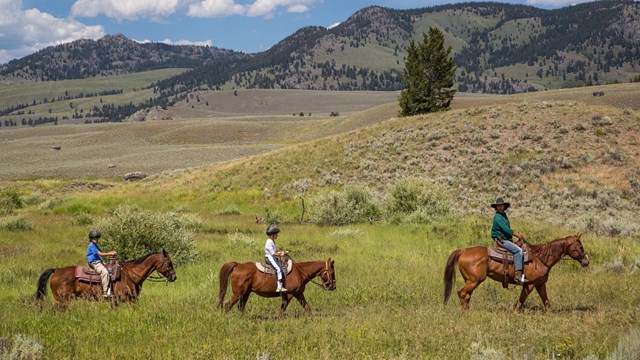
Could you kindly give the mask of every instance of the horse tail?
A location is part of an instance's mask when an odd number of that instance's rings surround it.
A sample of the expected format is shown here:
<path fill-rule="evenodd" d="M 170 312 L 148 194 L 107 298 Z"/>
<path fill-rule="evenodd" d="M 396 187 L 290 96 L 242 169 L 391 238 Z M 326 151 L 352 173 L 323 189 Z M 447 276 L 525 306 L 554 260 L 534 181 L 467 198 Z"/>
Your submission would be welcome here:
<path fill-rule="evenodd" d="M 41 300 L 45 299 L 46 293 L 46 286 L 49 279 L 52 274 L 54 273 L 55 269 L 51 268 L 49 268 L 42 273 L 39 278 L 38 283 L 37 291 L 36 295 L 36 299 Z"/>
<path fill-rule="evenodd" d="M 447 263 L 445 267 L 444 280 L 444 304 L 446 304 L 451 294 L 453 286 L 456 276 L 455 267 L 458 261 L 461 254 L 461 249 L 458 249 L 452 253 L 448 258 Z"/>
<path fill-rule="evenodd" d="M 236 262 L 228 262 L 223 265 L 220 271 L 219 277 L 220 283 L 218 298 L 218 305 L 222 308 L 227 289 L 230 276 L 234 268 L 239 264 Z"/>

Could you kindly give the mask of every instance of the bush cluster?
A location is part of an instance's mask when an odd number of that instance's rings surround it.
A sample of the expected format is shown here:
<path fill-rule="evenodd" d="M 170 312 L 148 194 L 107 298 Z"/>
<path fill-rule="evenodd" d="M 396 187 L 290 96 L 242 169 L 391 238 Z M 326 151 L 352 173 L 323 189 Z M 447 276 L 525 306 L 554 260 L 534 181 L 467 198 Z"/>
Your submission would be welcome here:
<path fill-rule="evenodd" d="M 443 189 L 438 186 L 430 185 L 417 180 L 405 179 L 396 183 L 392 188 L 388 197 L 387 203 L 387 212 L 392 222 L 427 223 L 433 222 L 434 220 L 449 215 L 451 204 L 450 195 Z"/>
<path fill-rule="evenodd" d="M 0 218 L 0 230 L 11 231 L 25 231 L 32 230 L 33 226 L 24 216 L 20 215 L 16 216 L 14 215 L 12 216 L 8 216 Z"/>
<path fill-rule="evenodd" d="M 1 192 L 0 193 L 0 215 L 8 215 L 12 213 L 14 209 L 21 208 L 23 206 L 22 202 L 18 193 L 12 190 L 6 190 Z"/>
<path fill-rule="evenodd" d="M 15 334 L 11 340 L 4 338 L 0 338 L 0 359 L 44 359 L 45 351 L 45 347 L 35 339 L 21 334 Z"/>
<path fill-rule="evenodd" d="M 364 187 L 349 186 L 342 190 L 333 190 L 323 191 L 316 194 L 310 199 L 310 214 L 315 223 L 321 226 L 339 225 L 343 225 L 367 221 L 371 217 L 377 217 L 380 213 L 379 207 L 371 191 Z"/>
<path fill-rule="evenodd" d="M 386 194 L 377 194 L 365 187 L 357 186 L 350 186 L 340 190 L 327 190 L 316 193 L 310 200 L 310 213 L 314 222 L 321 226 L 337 226 L 370 221 L 382 216 L 387 217 L 394 223 L 429 223 L 450 213 L 451 201 L 450 195 L 439 186 L 429 185 L 416 180 L 400 180 L 394 184 Z"/>
<path fill-rule="evenodd" d="M 193 232 L 189 229 L 193 227 L 192 221 L 184 221 L 173 213 L 164 213 L 149 211 L 135 207 L 121 206 L 110 212 L 108 217 L 100 221 L 96 226 L 103 234 L 101 247 L 109 251 L 114 250 L 118 252 L 120 259 L 134 259 L 153 252 L 159 252 L 165 249 L 171 257 L 174 264 L 183 264 L 193 261 L 197 256 Z"/>

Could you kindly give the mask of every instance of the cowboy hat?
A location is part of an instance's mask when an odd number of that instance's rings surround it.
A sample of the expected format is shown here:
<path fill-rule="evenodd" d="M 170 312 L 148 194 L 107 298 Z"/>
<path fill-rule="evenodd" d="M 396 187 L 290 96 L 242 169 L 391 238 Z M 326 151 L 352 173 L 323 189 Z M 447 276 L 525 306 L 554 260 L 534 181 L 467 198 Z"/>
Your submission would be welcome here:
<path fill-rule="evenodd" d="M 510 203 L 509 202 L 505 202 L 502 197 L 498 197 L 495 203 L 491 204 L 491 207 L 495 209 L 497 206 L 498 205 L 504 205 L 504 210 L 508 209 L 510 207 Z"/>

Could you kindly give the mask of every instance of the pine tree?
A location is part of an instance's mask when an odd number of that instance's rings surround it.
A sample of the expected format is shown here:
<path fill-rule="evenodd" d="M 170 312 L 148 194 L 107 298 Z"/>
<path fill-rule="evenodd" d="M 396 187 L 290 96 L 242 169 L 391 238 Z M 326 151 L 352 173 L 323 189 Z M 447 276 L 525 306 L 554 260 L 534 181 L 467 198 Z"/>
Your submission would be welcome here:
<path fill-rule="evenodd" d="M 453 88 L 456 68 L 451 55 L 451 47 L 444 49 L 444 35 L 439 29 L 431 27 L 428 34 L 424 32 L 422 43 L 417 44 L 413 39 L 410 39 L 404 73 L 404 88 L 399 97 L 400 116 L 409 116 L 448 109 L 455 93 Z"/>

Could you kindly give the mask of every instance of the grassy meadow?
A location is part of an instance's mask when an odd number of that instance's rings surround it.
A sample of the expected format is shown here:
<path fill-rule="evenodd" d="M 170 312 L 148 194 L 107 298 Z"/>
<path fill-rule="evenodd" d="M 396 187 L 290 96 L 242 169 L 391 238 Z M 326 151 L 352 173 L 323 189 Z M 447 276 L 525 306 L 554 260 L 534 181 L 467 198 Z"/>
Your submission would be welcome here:
<path fill-rule="evenodd" d="M 496 358 L 543 359 L 604 357 L 618 348 L 620 343 L 637 325 L 640 294 L 634 269 L 638 265 L 629 254 L 638 254 L 640 247 L 637 241 L 583 235 L 584 245 L 592 260 L 590 267 L 582 268 L 574 261 L 560 262 L 551 272 L 548 288 L 552 309 L 545 313 L 537 294 L 532 294 L 519 314 L 511 311 L 520 291 L 514 286 L 505 291 L 498 282 L 488 281 L 475 290 L 470 311 L 460 310 L 455 293 L 447 306 L 443 305 L 443 267 L 450 252 L 459 247 L 488 243 L 484 234 L 489 231 L 490 217 L 443 221 L 429 225 L 396 225 L 384 224 L 321 228 L 309 225 L 284 224 L 279 246 L 290 250 L 296 260 L 319 260 L 333 257 L 336 263 L 337 291 L 329 292 L 309 283 L 305 294 L 316 314 L 307 318 L 297 302 L 290 303 L 287 319 L 278 320 L 279 300 L 252 296 L 243 315 L 234 308 L 226 317 L 216 306 L 219 267 L 226 261 L 257 261 L 261 257 L 264 226 L 253 224 L 249 216 L 208 216 L 196 239 L 201 258 L 195 263 L 176 268 L 178 280 L 172 284 L 146 283 L 138 306 L 124 305 L 112 310 L 107 303 L 75 301 L 64 312 L 55 308 L 50 294 L 42 307 L 33 300 L 37 277 L 44 268 L 82 263 L 87 226 L 76 226 L 69 216 L 29 217 L 38 224 L 32 232 L 0 232 L 1 276 L 2 285 L 0 337 L 10 338 L 18 333 L 44 344 L 46 359 L 85 358 L 94 354 L 102 358 L 186 358 L 199 359 L 222 358 L 424 358 L 435 359 Z M 516 221 L 514 225 L 526 232 L 535 243 L 567 235 L 567 230 Z M 635 355 L 639 355 L 639 339 L 635 338 Z M 462 284 L 459 273 L 456 291 Z"/>
<path fill-rule="evenodd" d="M 638 148 L 640 120 L 639 84 L 623 85 L 494 97 L 460 95 L 454 102 L 452 111 L 404 119 L 395 119 L 396 103 L 350 109 L 345 101 L 339 117 L 255 114 L 245 109 L 220 108 L 218 117 L 184 103 L 172 110 L 191 115 L 172 120 L 127 124 L 63 125 L 0 131 L 3 155 L 0 206 L 17 197 L 22 206 L 3 211 L 0 223 L 0 359 L 17 353 L 17 349 L 49 359 L 75 359 L 95 356 L 111 359 L 246 359 L 413 358 L 438 359 L 639 359 L 640 245 L 636 218 L 640 207 Z M 201 218 L 195 236 L 199 259 L 176 268 L 178 280 L 172 284 L 145 282 L 138 306 L 76 301 L 63 311 L 55 306 L 50 293 L 42 305 L 34 300 L 37 279 L 44 269 L 84 263 L 87 231 L 121 204 Z M 560 261 L 552 270 L 546 287 L 552 307 L 546 313 L 536 293 L 531 294 L 521 313 L 511 311 L 520 293 L 518 286 L 504 290 L 500 283 L 488 280 L 473 293 L 470 311 L 461 311 L 455 291 L 448 304 L 443 304 L 443 269 L 450 252 L 462 246 L 490 245 L 491 203 L 499 193 L 512 201 L 512 227 L 525 234 L 531 243 L 541 243 L 579 232 L 592 264 L 583 269 L 576 261 Z M 299 261 L 335 259 L 337 290 L 330 292 L 309 283 L 305 294 L 315 314 L 308 318 L 295 300 L 289 306 L 287 318 L 279 320 L 279 300 L 252 296 L 243 315 L 235 309 L 225 316 L 217 307 L 218 273 L 222 263 L 258 261 L 263 257 L 266 224 L 255 224 L 255 215 L 279 214 L 283 231 L 277 244 Z M 424 224 L 381 222 L 337 227 L 298 223 L 300 204 L 290 187 L 299 178 L 312 180 L 307 199 L 325 191 L 360 185 L 381 196 L 399 179 L 421 177 L 450 194 L 451 214 Z M 150 169 L 150 178 L 129 184 L 119 178 L 128 169 Z M 593 98 L 591 91 L 602 88 L 607 95 Z M 52 143 L 63 144 L 60 151 L 49 150 Z M 275 93 L 250 93 L 263 99 Z M 191 163 L 190 151 L 203 157 Z M 492 181 L 497 173 L 510 181 Z M 458 272 L 455 290 L 463 285 Z"/>

